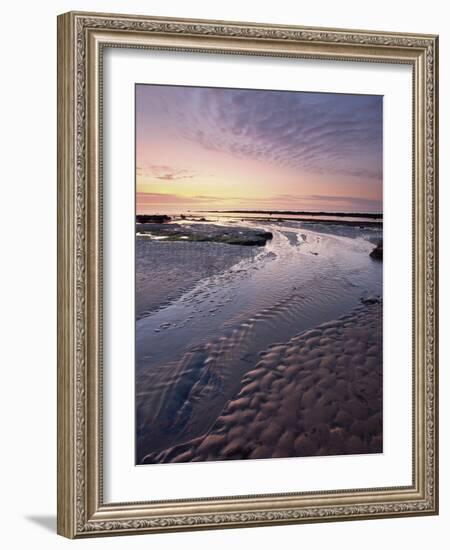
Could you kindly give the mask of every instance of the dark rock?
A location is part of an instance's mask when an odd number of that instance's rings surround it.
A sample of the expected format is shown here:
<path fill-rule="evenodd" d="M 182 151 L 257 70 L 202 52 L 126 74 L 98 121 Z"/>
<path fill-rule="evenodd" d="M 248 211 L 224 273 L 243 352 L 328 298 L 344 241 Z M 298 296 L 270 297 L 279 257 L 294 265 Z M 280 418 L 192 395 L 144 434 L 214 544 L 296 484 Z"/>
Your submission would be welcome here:
<path fill-rule="evenodd" d="M 181 240 L 189 242 L 213 242 L 233 245 L 252 246 L 264 246 L 268 240 L 273 239 L 273 234 L 268 231 L 262 231 L 249 228 L 236 226 L 232 227 L 225 227 L 212 224 L 193 224 L 189 226 L 183 224 L 173 223 L 167 223 L 164 221 L 144 221 L 137 221 L 136 230 L 139 234 L 146 233 L 154 236 L 165 237 L 165 241 L 174 241 Z"/>
<path fill-rule="evenodd" d="M 377 245 L 370 253 L 370 257 L 376 260 L 377 260 L 381 261 L 383 258 L 383 246 L 382 242 L 381 242 L 377 244 Z"/>
<path fill-rule="evenodd" d="M 377 296 L 367 295 L 369 296 L 364 296 L 360 298 L 361 303 L 365 305 L 371 305 L 379 303 L 381 303 L 381 298 Z"/>
<path fill-rule="evenodd" d="M 136 218 L 136 222 L 139 223 L 155 223 L 159 224 L 166 223 L 170 222 L 172 218 L 170 216 L 166 215 L 137 215 Z"/>

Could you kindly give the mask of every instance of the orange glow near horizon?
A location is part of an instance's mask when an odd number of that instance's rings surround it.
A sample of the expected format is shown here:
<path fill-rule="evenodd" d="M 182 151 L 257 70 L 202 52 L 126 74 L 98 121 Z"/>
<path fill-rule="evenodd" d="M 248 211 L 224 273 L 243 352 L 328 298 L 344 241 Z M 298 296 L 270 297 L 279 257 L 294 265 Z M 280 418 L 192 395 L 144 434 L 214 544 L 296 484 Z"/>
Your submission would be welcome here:
<path fill-rule="evenodd" d="M 137 213 L 182 213 L 189 210 L 302 210 L 380 212 L 382 208 L 382 99 L 378 96 L 355 96 L 293 92 L 270 92 L 144 85 L 138 85 L 136 96 L 136 155 Z"/>

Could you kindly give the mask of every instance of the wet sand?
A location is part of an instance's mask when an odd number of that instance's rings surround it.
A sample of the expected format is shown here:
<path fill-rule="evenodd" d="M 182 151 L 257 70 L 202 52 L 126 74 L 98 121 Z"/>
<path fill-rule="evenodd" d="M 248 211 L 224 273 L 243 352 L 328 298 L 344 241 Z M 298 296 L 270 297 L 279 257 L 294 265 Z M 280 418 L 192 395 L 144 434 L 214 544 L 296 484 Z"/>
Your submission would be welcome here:
<path fill-rule="evenodd" d="M 215 274 L 222 273 L 244 259 L 252 260 L 258 252 L 253 247 L 231 246 L 210 242 L 162 242 L 150 240 L 143 237 L 136 237 L 136 320 L 165 306 L 191 289 L 200 281 Z"/>
<path fill-rule="evenodd" d="M 240 246 L 209 242 L 172 242 L 137 236 L 137 258 L 136 384 L 136 462 L 168 462 L 182 454 L 181 449 L 188 445 L 193 449 L 211 435 L 236 438 L 232 428 L 248 428 L 244 436 L 251 446 L 232 453 L 224 448 L 211 454 L 187 455 L 181 460 L 214 460 L 265 457 L 267 444 L 258 443 L 261 415 L 275 403 L 281 410 L 300 394 L 315 392 L 299 383 L 307 368 L 316 388 L 322 381 L 318 375 L 325 366 L 319 359 L 331 355 L 342 372 L 338 378 L 351 377 L 352 389 L 356 381 L 364 381 L 365 355 L 376 355 L 377 368 L 381 377 L 381 329 L 382 307 L 377 298 L 382 292 L 382 262 L 369 256 L 375 244 L 382 236 L 380 229 L 325 225 L 318 222 L 314 225 L 297 222 L 274 222 L 263 226 L 274 235 L 264 246 Z M 381 440 L 362 438 L 358 451 L 359 440 L 353 439 L 349 448 L 343 444 L 341 450 L 328 442 L 345 435 L 344 427 L 322 420 L 328 428 L 327 445 L 305 446 L 304 455 L 293 445 L 273 444 L 269 451 L 277 456 L 313 456 L 317 454 L 345 454 L 350 452 L 380 452 Z M 378 306 L 377 319 L 357 319 L 357 323 L 377 325 L 379 333 L 375 341 L 363 341 L 340 319 L 334 336 L 329 329 L 317 342 L 300 343 L 304 333 L 313 330 L 322 331 L 323 324 L 348 314 L 357 306 L 361 306 L 353 315 L 372 310 L 371 306 Z M 295 441 L 305 429 L 308 435 L 313 428 L 310 416 L 301 413 L 293 426 L 293 410 L 278 418 L 275 430 L 291 431 Z M 229 415 L 225 413 L 231 402 L 246 397 L 241 392 L 253 382 L 256 397 Z M 243 232 L 261 230 L 260 222 L 239 220 L 235 223 L 220 221 L 222 231 L 228 231 L 229 224 Z M 368 430 L 368 422 L 375 423 L 373 411 L 366 419 L 360 418 L 350 430 Z M 233 425 L 222 427 L 219 434 L 217 423 L 228 415 Z M 210 231 L 208 223 L 199 223 L 199 235 Z M 356 361 L 347 368 L 342 367 L 343 356 Z M 339 405 L 336 415 L 341 409 L 341 399 L 348 400 L 339 394 L 333 401 Z M 273 376 L 280 379 L 273 389 L 269 382 Z M 277 391 L 286 393 L 282 404 Z M 381 392 L 378 405 L 381 420 Z M 259 370 L 267 363 L 266 372 Z M 283 366 L 290 370 L 285 376 Z M 268 379 L 259 380 L 257 374 Z"/>
<path fill-rule="evenodd" d="M 239 387 L 206 434 L 158 452 L 147 454 L 141 464 L 238 459 L 257 459 L 283 457 L 382 453 L 382 302 L 376 298 L 366 298 L 361 304 L 339 318 L 302 332 L 285 343 L 273 344 L 259 354 L 259 360 L 253 369 L 242 377 Z"/>

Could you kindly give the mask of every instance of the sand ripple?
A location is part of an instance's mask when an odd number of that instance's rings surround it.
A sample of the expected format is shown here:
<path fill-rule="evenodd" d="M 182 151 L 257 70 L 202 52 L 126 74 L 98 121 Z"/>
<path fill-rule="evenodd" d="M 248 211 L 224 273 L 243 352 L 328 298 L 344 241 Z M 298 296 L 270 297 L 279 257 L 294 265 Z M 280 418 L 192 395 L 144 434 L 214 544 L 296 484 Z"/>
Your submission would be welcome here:
<path fill-rule="evenodd" d="M 255 368 L 243 376 L 235 396 L 228 401 L 210 430 L 202 436 L 164 450 L 146 455 L 141 463 L 156 463 L 235 459 L 354 454 L 382 452 L 382 303 L 376 300 L 362 304 L 337 320 L 322 324 L 316 328 L 302 332 L 286 343 L 274 344 L 261 353 Z"/>

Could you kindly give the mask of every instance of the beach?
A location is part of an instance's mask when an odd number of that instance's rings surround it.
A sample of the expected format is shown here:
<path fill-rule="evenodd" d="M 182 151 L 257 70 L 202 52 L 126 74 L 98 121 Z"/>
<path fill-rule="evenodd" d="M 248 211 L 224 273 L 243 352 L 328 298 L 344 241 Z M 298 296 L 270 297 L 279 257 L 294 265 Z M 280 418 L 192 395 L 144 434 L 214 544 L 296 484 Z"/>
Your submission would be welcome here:
<path fill-rule="evenodd" d="M 238 392 L 228 403 L 212 427 L 205 435 L 161 452 L 144 456 L 143 463 L 181 462 L 211 460 L 273 458 L 370 453 L 382 453 L 382 403 L 381 302 L 360 305 L 347 315 L 304 332 L 284 344 L 277 344 L 262 353 L 256 367 L 242 378 Z"/>
<path fill-rule="evenodd" d="M 257 252 L 251 247 L 225 247 L 219 243 L 205 242 L 189 243 L 182 240 L 164 243 L 144 238 L 136 238 L 136 318 L 139 319 L 171 303 L 193 288 L 201 281 L 211 276 L 225 272 L 243 259 L 251 261 Z"/>
<path fill-rule="evenodd" d="M 382 253 L 382 226 L 368 222 L 349 223 L 345 220 L 273 220 L 215 218 L 204 222 L 177 220 L 151 227 L 137 229 L 136 248 L 136 425 L 137 437 L 136 460 L 138 464 L 371 453 L 382 453 Z M 265 234 L 262 244 L 255 236 Z"/>

